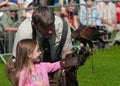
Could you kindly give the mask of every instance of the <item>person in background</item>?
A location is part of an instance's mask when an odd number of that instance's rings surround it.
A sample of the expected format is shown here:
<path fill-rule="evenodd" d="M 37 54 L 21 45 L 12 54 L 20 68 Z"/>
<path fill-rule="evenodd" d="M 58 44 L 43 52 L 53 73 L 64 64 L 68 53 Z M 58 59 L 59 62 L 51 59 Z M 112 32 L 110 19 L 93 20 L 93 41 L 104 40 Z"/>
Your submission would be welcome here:
<path fill-rule="evenodd" d="M 111 44 L 111 46 L 114 45 L 120 45 L 120 1 L 116 1 L 115 7 L 116 9 L 116 11 L 117 23 L 118 30 L 115 37 L 114 36 L 114 40 Z"/>
<path fill-rule="evenodd" d="M 9 7 L 9 11 L 4 14 L 1 19 L 1 25 L 6 35 L 6 39 L 5 37 L 6 41 L 6 48 L 7 46 L 6 50 L 7 48 L 7 53 L 11 53 L 13 48 L 14 38 L 15 34 L 18 29 L 19 24 L 20 26 L 21 20 L 19 14 L 18 15 L 17 10 L 14 10 L 18 7 L 15 5 L 10 5 Z"/>
<path fill-rule="evenodd" d="M 29 8 L 30 9 L 26 10 L 25 17 L 27 18 L 31 18 L 32 16 L 33 10 L 34 12 L 33 5 L 33 0 L 32 0 L 28 2 L 26 0 L 25 4 L 25 8 Z"/>
<path fill-rule="evenodd" d="M 117 1 L 115 6 L 116 10 L 117 22 L 119 25 L 120 23 L 120 1 Z"/>
<path fill-rule="evenodd" d="M 2 20 L 1 22 L 1 20 L 2 16 L 6 13 L 5 9 L 6 10 L 8 7 L 7 2 L 3 1 L 1 1 L 0 4 L 0 8 L 1 13 L 0 11 L 0 53 L 5 53 L 4 40 L 4 31 L 1 25 Z M 1 11 L 1 10 L 5 10 L 4 11 Z"/>
<path fill-rule="evenodd" d="M 0 1 L 0 10 L 2 10 L 0 13 L 0 22 L 3 22 L 1 20 L 3 15 L 8 11 L 9 7 L 9 5 L 13 5 L 17 6 L 17 4 L 10 2 L 6 1 L 2 1 L 1 3 Z M 3 32 L 3 29 L 0 23 L 0 32 Z"/>
<path fill-rule="evenodd" d="M 97 9 L 99 13 L 101 20 L 105 27 L 105 29 L 107 32 L 108 33 L 110 34 L 108 35 L 107 39 L 111 39 L 112 37 L 112 33 L 117 30 L 118 26 L 117 28 L 117 22 L 116 13 L 115 4 L 114 3 L 110 1 L 104 0 L 103 2 L 99 2 L 96 6 L 97 6 Z"/>
<path fill-rule="evenodd" d="M 79 23 L 77 18 L 76 7 L 77 6 L 67 6 L 67 8 L 66 6 L 64 10 L 61 10 L 61 17 L 65 19 L 65 22 L 66 20 L 71 29 L 71 31 L 78 29 Z M 77 4 L 73 1 L 70 1 L 69 4 L 70 5 L 74 5 Z"/>
<path fill-rule="evenodd" d="M 0 14 L 0 21 L 1 19 L 5 12 L 6 14 L 6 11 L 8 11 L 10 5 L 14 5 L 17 6 L 17 4 L 10 2 L 6 1 L 2 1 L 1 3 L 0 1 L 0 11 L 1 9 Z"/>
<path fill-rule="evenodd" d="M 36 40 L 30 39 L 24 39 L 20 41 L 19 41 L 17 45 L 16 54 L 16 63 L 15 61 L 16 67 L 16 86 L 50 86 L 49 81 L 48 74 L 49 72 L 53 72 L 61 68 L 60 63 L 60 61 L 52 63 L 48 62 L 41 62 L 40 59 L 41 52 L 39 47 L 40 47 L 38 42 Z M 36 63 L 38 64 L 35 64 Z"/>
<path fill-rule="evenodd" d="M 79 0 L 80 5 L 80 9 L 85 8 L 86 4 L 84 0 Z"/>
<path fill-rule="evenodd" d="M 0 23 L 3 22 L 1 20 L 1 19 L 5 12 L 6 13 L 5 9 L 6 10 L 7 8 L 8 10 L 8 6 L 6 1 L 2 1 L 1 3 L 0 1 L 0 10 L 4 10 L 4 11 L 1 11 L 0 14 Z M 3 29 L 1 25 L 1 23 L 0 25 L 0 38 L 3 34 L 1 33 L 3 33 Z M 2 35 L 1 36 L 1 34 L 2 34 Z"/>
<path fill-rule="evenodd" d="M 91 33 L 93 33 L 91 35 L 95 34 L 96 34 L 96 37 L 99 35 L 95 33 L 98 33 L 100 29 L 104 28 L 103 27 L 103 24 L 102 24 L 100 16 L 95 5 L 94 0 L 85 0 L 86 5 L 86 9 L 84 6 L 80 11 L 80 21 L 81 25 L 85 26 L 89 26 L 87 27 L 95 29 L 95 30 L 92 31 L 92 29 L 91 29 Z M 105 46 L 105 44 L 103 40 L 104 38 L 104 36 L 101 36 L 100 38 L 93 40 L 96 41 L 100 41 L 93 44 L 97 45 L 96 46 L 96 48 L 104 48 Z M 88 31 L 86 34 L 89 33 Z"/>
<path fill-rule="evenodd" d="M 94 0 L 85 0 L 86 6 L 86 8 L 81 9 L 80 14 L 80 23 L 83 25 L 92 26 L 90 27 L 102 26 L 102 23 L 98 12 L 94 4 Z"/>
<path fill-rule="evenodd" d="M 8 5 L 6 1 L 2 1 L 1 3 L 0 1 L 0 10 L 4 10 L 8 9 Z M 0 14 L 0 21 L 2 17 L 2 14 L 3 16 L 6 11 L 1 11 Z"/>
<path fill-rule="evenodd" d="M 70 2 L 75 2 L 75 4 L 73 5 L 79 4 L 79 0 L 59 0 L 59 4 L 63 7 L 61 7 L 61 11 L 64 11 L 66 9 L 66 5 L 70 4 Z M 78 16 L 78 6 L 76 6 L 76 12 Z M 65 5 L 65 6 L 64 7 L 64 5 Z"/>
<path fill-rule="evenodd" d="M 18 9 L 19 8 L 24 8 L 24 5 L 26 0 L 17 0 Z M 25 16 L 25 10 L 21 10 L 18 12 L 22 15 L 20 16 L 24 18 Z M 32 0 L 28 0 L 30 1 Z"/>

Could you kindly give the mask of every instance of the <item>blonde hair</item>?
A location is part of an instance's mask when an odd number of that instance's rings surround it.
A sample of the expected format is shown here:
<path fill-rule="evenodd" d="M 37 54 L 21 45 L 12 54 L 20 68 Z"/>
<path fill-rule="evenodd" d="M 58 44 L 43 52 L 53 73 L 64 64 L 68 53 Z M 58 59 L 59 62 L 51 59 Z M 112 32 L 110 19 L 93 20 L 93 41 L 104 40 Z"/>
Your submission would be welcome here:
<path fill-rule="evenodd" d="M 37 44 L 37 41 L 32 39 L 24 39 L 20 41 L 19 41 L 17 45 L 16 52 L 16 64 L 15 62 L 16 68 L 16 86 L 18 86 L 20 73 L 23 67 L 24 68 L 25 66 L 25 72 L 23 84 L 22 86 L 24 86 L 28 76 L 29 75 L 31 70 L 29 66 L 30 62 L 30 60 L 28 56 L 28 54 L 33 52 Z"/>

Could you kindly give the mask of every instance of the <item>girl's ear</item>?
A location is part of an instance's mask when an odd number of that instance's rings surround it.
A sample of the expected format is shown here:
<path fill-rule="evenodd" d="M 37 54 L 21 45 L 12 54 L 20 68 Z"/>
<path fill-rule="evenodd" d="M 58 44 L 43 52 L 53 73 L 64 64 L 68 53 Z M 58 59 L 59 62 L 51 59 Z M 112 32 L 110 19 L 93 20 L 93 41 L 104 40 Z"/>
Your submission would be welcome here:
<path fill-rule="evenodd" d="M 32 57 L 32 53 L 28 52 L 28 54 L 27 54 L 30 59 Z"/>

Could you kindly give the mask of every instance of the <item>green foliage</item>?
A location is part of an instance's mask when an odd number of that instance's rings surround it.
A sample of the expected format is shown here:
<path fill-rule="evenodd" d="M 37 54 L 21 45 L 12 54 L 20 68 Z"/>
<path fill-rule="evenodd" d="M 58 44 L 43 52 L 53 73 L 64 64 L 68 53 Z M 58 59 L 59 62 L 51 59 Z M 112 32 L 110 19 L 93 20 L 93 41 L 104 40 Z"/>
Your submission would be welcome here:
<path fill-rule="evenodd" d="M 117 47 L 112 47 L 103 49 L 99 49 L 99 50 L 94 52 L 92 56 L 86 61 L 85 65 L 84 65 L 80 67 L 79 66 L 78 72 L 78 76 L 79 86 L 120 86 L 120 72 L 119 74 L 120 70 L 120 53 L 119 55 L 120 51 L 120 46 L 115 46 Z M 6 76 L 4 70 L 5 65 L 0 59 L 0 86 L 12 86 Z M 92 60 L 93 62 L 94 67 L 94 71 L 93 73 L 92 66 Z"/>

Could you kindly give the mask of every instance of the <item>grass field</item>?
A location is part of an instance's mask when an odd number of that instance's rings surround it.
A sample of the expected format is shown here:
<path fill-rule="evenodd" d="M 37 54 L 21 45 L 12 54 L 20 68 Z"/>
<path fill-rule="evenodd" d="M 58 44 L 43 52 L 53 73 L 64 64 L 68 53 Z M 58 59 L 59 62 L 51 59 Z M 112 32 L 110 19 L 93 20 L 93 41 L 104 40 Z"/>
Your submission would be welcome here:
<path fill-rule="evenodd" d="M 79 86 L 120 86 L 120 45 L 119 47 L 117 46 L 118 47 L 113 47 L 104 49 L 100 49 L 99 51 L 94 52 L 94 55 L 89 58 L 85 64 L 85 65 L 79 68 L 78 73 Z M 92 59 L 93 61 L 94 68 L 94 72 L 93 74 L 92 67 Z"/>
<path fill-rule="evenodd" d="M 95 51 L 93 55 L 86 61 L 85 65 L 84 65 L 80 67 L 79 66 L 78 72 L 78 76 L 79 86 L 120 86 L 120 46 L 115 46 L 117 47 L 113 46 L 115 47 L 104 48 L 106 49 L 100 49 L 97 51 Z M 4 72 L 4 68 L 5 66 L 0 59 L 0 86 L 12 86 L 6 76 Z M 94 67 L 94 71 L 93 73 L 92 67 L 92 63 Z M 92 62 L 93 60 L 93 64 Z"/>

